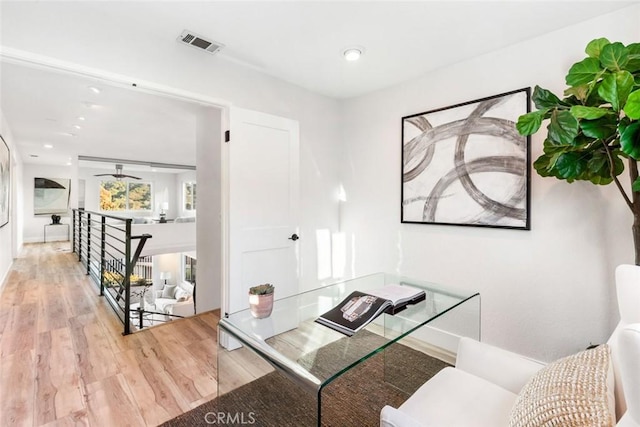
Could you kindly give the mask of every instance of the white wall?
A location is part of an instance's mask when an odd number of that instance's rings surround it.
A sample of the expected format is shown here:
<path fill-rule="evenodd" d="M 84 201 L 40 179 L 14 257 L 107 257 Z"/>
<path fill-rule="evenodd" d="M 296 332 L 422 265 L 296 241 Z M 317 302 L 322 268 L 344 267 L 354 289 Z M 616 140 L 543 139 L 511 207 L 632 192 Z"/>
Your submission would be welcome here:
<path fill-rule="evenodd" d="M 626 44 L 640 40 L 640 6 L 636 6 L 432 72 L 414 81 L 345 102 L 343 113 L 345 151 L 343 156 L 342 171 L 347 200 L 343 205 L 342 225 L 350 245 L 349 274 L 356 276 L 383 270 L 481 292 L 482 298 L 482 340 L 543 360 L 550 360 L 605 340 L 611 332 L 618 315 L 614 300 L 614 267 L 621 263 L 634 263 L 631 230 L 632 217 L 614 186 L 597 187 L 588 183 L 569 184 L 550 178 L 543 179 L 532 171 L 531 190 L 531 231 L 431 225 L 400 224 L 401 117 L 537 84 L 559 93 L 564 89 L 564 76 L 572 64 L 583 58 L 583 49 L 591 39 L 605 36 Z M 542 132 L 532 138 L 532 159 L 540 156 L 543 136 Z"/>
<path fill-rule="evenodd" d="M 184 209 L 183 191 L 183 187 L 185 182 L 197 182 L 196 171 L 186 171 L 186 172 L 177 174 L 175 175 L 176 203 L 176 217 L 191 217 L 196 216 L 196 211 L 192 210 L 188 211 Z"/>
<path fill-rule="evenodd" d="M 181 255 L 180 253 L 167 253 L 153 256 L 153 290 L 161 290 L 164 286 L 164 280 L 160 280 L 160 274 L 163 272 L 171 273 L 171 278 L 166 280 L 167 285 L 175 285 L 181 281 L 180 271 Z"/>
<path fill-rule="evenodd" d="M 10 214 L 9 223 L 0 228 L 0 289 L 4 284 L 10 268 L 14 259 L 22 248 L 23 239 L 22 224 L 22 208 L 21 204 L 22 198 L 21 194 L 22 190 L 22 164 L 18 150 L 15 148 L 13 136 L 1 110 L 0 111 L 0 132 L 10 151 L 11 160 L 10 171 L 11 175 Z"/>
<path fill-rule="evenodd" d="M 36 216 L 34 213 L 34 178 L 38 177 L 71 179 L 71 193 L 77 193 L 77 186 L 73 179 L 74 170 L 72 166 L 37 165 L 25 163 L 23 169 L 22 177 L 24 182 L 22 194 L 24 242 L 28 243 L 39 242 L 43 242 L 44 234 L 44 224 L 51 224 L 51 215 L 40 215 Z M 47 241 L 64 240 L 68 240 L 69 232 L 66 227 L 49 227 L 47 230 Z M 62 217 L 61 222 L 67 224 L 71 224 L 70 209 L 68 214 L 61 214 Z"/>
<path fill-rule="evenodd" d="M 196 147 L 198 192 L 199 196 L 197 208 L 198 212 L 196 224 L 196 243 L 198 264 L 197 269 L 197 308 L 198 313 L 221 307 L 222 295 L 222 269 L 223 265 L 222 244 L 222 186 L 221 182 L 222 172 L 221 144 L 222 138 L 222 111 L 215 108 L 203 108 L 196 120 Z"/>

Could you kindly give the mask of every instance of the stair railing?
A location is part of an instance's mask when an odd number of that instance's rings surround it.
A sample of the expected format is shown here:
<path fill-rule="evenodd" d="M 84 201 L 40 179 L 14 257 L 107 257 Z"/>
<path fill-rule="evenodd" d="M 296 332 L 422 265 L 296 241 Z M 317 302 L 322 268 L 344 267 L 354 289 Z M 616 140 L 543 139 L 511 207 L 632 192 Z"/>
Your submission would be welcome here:
<path fill-rule="evenodd" d="M 105 297 L 124 326 L 123 335 L 131 334 L 131 278 L 146 242 L 152 236 L 148 234 L 132 236 L 132 219 L 79 209 L 73 209 L 73 223 L 72 244 L 73 252 L 77 254 L 78 260 L 92 280 L 101 296 Z M 141 327 L 144 310 L 138 310 Z M 142 277 L 147 281 L 151 281 L 151 277 Z"/>

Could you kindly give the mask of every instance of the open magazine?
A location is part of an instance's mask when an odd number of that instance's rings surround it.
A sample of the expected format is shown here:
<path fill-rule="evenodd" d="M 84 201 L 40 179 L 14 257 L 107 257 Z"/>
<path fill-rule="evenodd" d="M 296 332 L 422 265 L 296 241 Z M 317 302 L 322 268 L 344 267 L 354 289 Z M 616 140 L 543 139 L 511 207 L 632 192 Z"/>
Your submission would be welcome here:
<path fill-rule="evenodd" d="M 340 304 L 319 317 L 316 322 L 338 331 L 346 335 L 351 336 L 363 328 L 382 313 L 396 314 L 410 304 L 414 304 L 427 298 L 424 290 L 398 284 L 392 284 L 378 289 L 369 291 L 366 293 L 355 291 L 345 298 Z"/>

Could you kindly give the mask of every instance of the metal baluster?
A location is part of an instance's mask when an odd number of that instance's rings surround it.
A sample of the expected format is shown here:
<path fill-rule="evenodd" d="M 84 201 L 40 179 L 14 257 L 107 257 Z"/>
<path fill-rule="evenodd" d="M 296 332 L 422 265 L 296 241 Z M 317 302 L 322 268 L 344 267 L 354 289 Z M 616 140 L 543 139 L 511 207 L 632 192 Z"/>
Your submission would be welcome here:
<path fill-rule="evenodd" d="M 90 274 L 91 254 L 91 215 L 89 212 L 87 215 L 87 266 L 87 270 L 86 274 L 88 275 Z"/>
<path fill-rule="evenodd" d="M 126 219 L 125 252 L 125 279 L 124 277 L 125 293 L 124 330 L 123 336 L 131 333 L 130 328 L 130 287 L 131 263 L 131 219 Z"/>

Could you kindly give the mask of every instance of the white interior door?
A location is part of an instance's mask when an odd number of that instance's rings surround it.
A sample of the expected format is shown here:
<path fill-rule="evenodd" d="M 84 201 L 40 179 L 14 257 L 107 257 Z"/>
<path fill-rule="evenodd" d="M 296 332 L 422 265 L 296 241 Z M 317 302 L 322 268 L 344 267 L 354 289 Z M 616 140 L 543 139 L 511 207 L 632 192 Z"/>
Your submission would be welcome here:
<path fill-rule="evenodd" d="M 299 235 L 298 222 L 299 188 L 299 128 L 298 121 L 231 107 L 229 120 L 231 132 L 230 142 L 226 144 L 227 152 L 228 199 L 227 216 L 227 271 L 223 293 L 224 311 L 229 313 L 248 308 L 248 291 L 251 286 L 266 283 L 275 285 L 275 297 L 279 298 L 295 294 L 299 288 L 299 258 L 298 243 L 292 235 Z"/>

